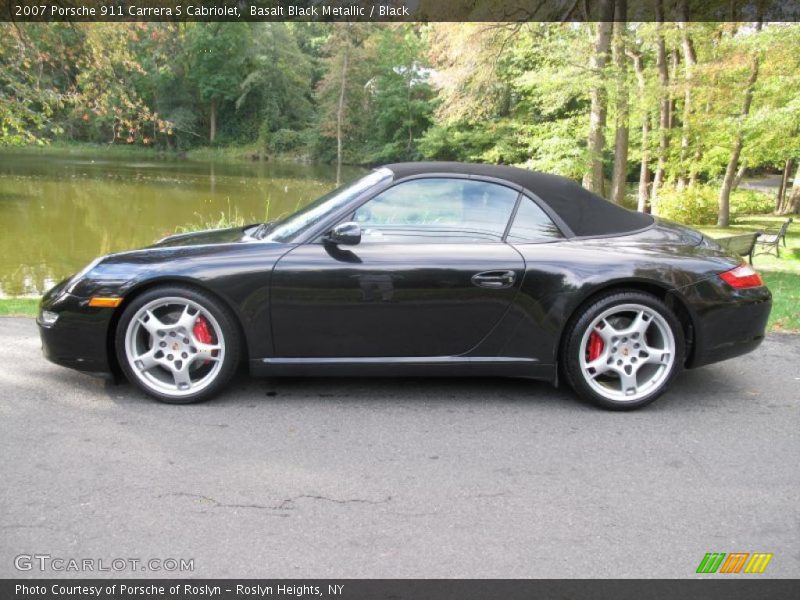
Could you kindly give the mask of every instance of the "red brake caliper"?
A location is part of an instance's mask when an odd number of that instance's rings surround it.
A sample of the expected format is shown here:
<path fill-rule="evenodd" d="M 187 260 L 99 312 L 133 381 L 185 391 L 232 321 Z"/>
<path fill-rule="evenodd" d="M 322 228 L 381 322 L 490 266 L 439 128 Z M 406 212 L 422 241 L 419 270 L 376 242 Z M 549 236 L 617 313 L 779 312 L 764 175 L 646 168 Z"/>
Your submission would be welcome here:
<path fill-rule="evenodd" d="M 213 342 L 208 321 L 202 316 L 198 316 L 193 327 L 193 333 L 196 339 L 202 343 L 209 344 Z"/>
<path fill-rule="evenodd" d="M 198 341 L 204 344 L 211 344 L 213 340 L 208 321 L 202 316 L 198 316 L 193 327 L 193 335 Z M 207 364 L 211 361 L 206 360 L 203 364 Z"/>
<path fill-rule="evenodd" d="M 590 335 L 588 343 L 587 354 L 587 361 L 591 362 L 597 359 L 603 351 L 604 345 L 602 338 L 595 330 Z"/>

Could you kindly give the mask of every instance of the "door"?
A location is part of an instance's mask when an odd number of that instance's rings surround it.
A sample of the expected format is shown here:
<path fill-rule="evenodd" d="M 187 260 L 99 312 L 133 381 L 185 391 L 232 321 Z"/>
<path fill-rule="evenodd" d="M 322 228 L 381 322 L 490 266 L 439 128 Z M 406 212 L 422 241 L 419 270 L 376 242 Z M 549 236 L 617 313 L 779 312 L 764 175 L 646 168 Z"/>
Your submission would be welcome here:
<path fill-rule="evenodd" d="M 320 358 L 327 357 L 438 357 L 464 354 L 479 343 L 501 319 L 519 289 L 524 273 L 524 261 L 518 252 L 502 240 L 519 194 L 515 190 L 495 183 L 467 179 L 436 177 L 401 182 L 365 203 L 350 216 L 362 227 L 362 242 L 353 246 L 333 245 L 320 240 L 296 247 L 277 262 L 272 279 L 271 310 L 276 357 Z"/>

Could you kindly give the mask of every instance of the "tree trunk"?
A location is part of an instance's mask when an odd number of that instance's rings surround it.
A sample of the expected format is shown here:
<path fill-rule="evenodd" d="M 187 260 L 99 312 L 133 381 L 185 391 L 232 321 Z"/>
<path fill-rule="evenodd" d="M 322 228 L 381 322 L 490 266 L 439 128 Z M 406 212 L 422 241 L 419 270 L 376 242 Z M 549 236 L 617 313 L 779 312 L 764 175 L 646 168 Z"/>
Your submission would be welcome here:
<path fill-rule="evenodd" d="M 786 159 L 781 181 L 776 200 L 776 212 L 780 214 L 784 209 L 789 178 L 794 165 L 794 159 Z"/>
<path fill-rule="evenodd" d="M 613 0 L 599 0 L 599 15 L 602 20 L 596 24 L 596 31 L 594 48 L 590 63 L 592 72 L 593 82 L 590 94 L 591 100 L 591 107 L 588 138 L 589 164 L 589 169 L 584 178 L 584 187 L 602 196 L 604 195 L 603 156 L 605 137 L 607 98 L 603 76 L 603 72 L 607 63 L 611 37 L 613 14 Z"/>
<path fill-rule="evenodd" d="M 694 138 L 695 148 L 689 169 L 689 187 L 694 187 L 697 183 L 699 179 L 699 174 L 700 162 L 702 158 L 704 149 L 703 142 L 700 138 Z M 717 50 L 722 42 L 723 36 L 723 30 L 718 27 L 712 36 L 712 55 L 711 62 L 717 61 Z M 697 118 L 704 121 L 712 118 L 711 113 L 712 104 L 710 99 L 706 97 L 702 110 L 702 116 Z M 716 89 L 719 78 L 719 73 L 714 73 L 711 78 L 710 89 Z"/>
<path fill-rule="evenodd" d="M 699 170 L 698 166 L 701 159 L 702 155 L 700 148 L 697 148 L 694 153 L 691 164 L 689 170 L 689 176 L 688 185 L 690 188 L 695 186 L 697 184 L 699 176 Z"/>
<path fill-rule="evenodd" d="M 650 183 L 649 150 L 650 117 L 649 113 L 645 115 L 642 126 L 642 149 L 640 175 L 638 189 L 638 193 L 637 210 L 643 213 L 648 211 L 649 187 Z"/>
<path fill-rule="evenodd" d="M 669 81 L 673 82 L 677 81 L 678 66 L 680 62 L 678 50 L 673 48 L 669 53 L 670 58 Z M 673 89 L 669 88 L 668 92 L 669 104 L 669 130 L 673 129 L 675 126 L 675 111 L 677 105 Z"/>
<path fill-rule="evenodd" d="M 687 0 L 681 0 L 680 6 L 682 21 L 677 24 L 681 31 L 682 47 L 684 59 L 684 102 L 682 118 L 682 129 L 680 151 L 680 170 L 677 182 L 678 189 L 683 189 L 692 175 L 686 175 L 689 171 L 687 162 L 689 157 L 690 141 L 690 124 L 693 107 L 692 100 L 693 72 L 697 62 L 696 54 L 691 36 L 688 29 L 688 22 L 689 13 Z"/>
<path fill-rule="evenodd" d="M 209 139 L 210 143 L 214 143 L 216 135 L 217 123 L 217 103 L 216 99 L 211 101 L 210 110 L 210 120 Z"/>
<path fill-rule="evenodd" d="M 733 147 L 726 171 L 719 199 L 719 212 L 717 225 L 721 227 L 728 227 L 730 220 L 730 194 L 733 189 L 744 140 L 743 123 L 749 113 L 753 95 L 754 86 L 758 76 L 759 68 L 759 59 L 756 55 L 753 59 L 750 75 L 746 87 Z M 759 23 L 758 29 L 762 28 Z"/>
<path fill-rule="evenodd" d="M 788 213 L 796 214 L 800 213 L 800 161 L 798 161 L 798 166 L 793 183 L 791 196 L 782 214 L 790 214 Z"/>
<path fill-rule="evenodd" d="M 656 57 L 660 88 L 659 123 L 659 143 L 658 160 L 651 190 L 651 212 L 657 215 L 657 200 L 658 192 L 664 181 L 667 155 L 669 147 L 669 134 L 671 110 L 671 105 L 669 93 L 669 79 L 666 47 L 663 30 L 663 7 L 662 0 L 656 0 L 656 26 L 657 32 Z"/>
<path fill-rule="evenodd" d="M 341 185 L 341 176 L 343 137 L 343 125 L 345 101 L 345 96 L 349 57 L 348 46 L 345 46 L 344 51 L 342 65 L 341 82 L 340 93 L 337 111 L 337 154 L 336 185 Z"/>
<path fill-rule="evenodd" d="M 408 126 L 408 137 L 406 150 L 406 154 L 410 157 L 413 146 L 413 125 L 414 121 L 411 114 L 412 98 L 412 87 L 413 81 L 411 77 L 407 77 L 407 84 L 406 89 L 407 93 L 406 104 L 406 111 Z"/>
<path fill-rule="evenodd" d="M 611 201 L 617 204 L 621 204 L 625 197 L 627 173 L 629 137 L 629 100 L 627 62 L 625 50 L 627 31 L 627 9 L 626 0 L 616 0 L 615 7 L 614 39 L 613 56 L 617 74 L 616 121 L 613 174 L 612 179 Z"/>
<path fill-rule="evenodd" d="M 640 212 L 647 212 L 647 204 L 649 196 L 649 180 L 650 176 L 649 165 L 649 155 L 650 113 L 646 111 L 642 117 L 641 138 L 641 161 L 637 200 L 637 210 Z M 646 89 L 646 81 L 642 61 L 642 57 L 640 53 L 628 52 L 633 60 L 635 72 L 637 77 L 640 97 L 644 97 Z"/>
<path fill-rule="evenodd" d="M 737 190 L 746 171 L 747 165 L 747 160 L 743 158 L 735 175 L 731 191 L 735 191 Z"/>

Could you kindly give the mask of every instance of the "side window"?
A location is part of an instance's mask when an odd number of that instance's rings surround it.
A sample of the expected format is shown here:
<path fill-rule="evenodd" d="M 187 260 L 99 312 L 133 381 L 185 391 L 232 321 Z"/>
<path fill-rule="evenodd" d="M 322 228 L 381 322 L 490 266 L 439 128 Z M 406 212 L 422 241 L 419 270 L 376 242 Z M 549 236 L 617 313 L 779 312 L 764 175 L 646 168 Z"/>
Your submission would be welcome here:
<path fill-rule="evenodd" d="M 355 211 L 354 220 L 362 226 L 362 242 L 423 243 L 501 242 L 519 192 L 501 185 L 466 179 L 431 178 L 414 180 L 399 184 L 385 191 Z"/>
<path fill-rule="evenodd" d="M 563 235 L 557 227 L 542 209 L 531 199 L 523 196 L 506 240 L 511 243 L 535 243 L 555 240 L 563 238 Z"/>

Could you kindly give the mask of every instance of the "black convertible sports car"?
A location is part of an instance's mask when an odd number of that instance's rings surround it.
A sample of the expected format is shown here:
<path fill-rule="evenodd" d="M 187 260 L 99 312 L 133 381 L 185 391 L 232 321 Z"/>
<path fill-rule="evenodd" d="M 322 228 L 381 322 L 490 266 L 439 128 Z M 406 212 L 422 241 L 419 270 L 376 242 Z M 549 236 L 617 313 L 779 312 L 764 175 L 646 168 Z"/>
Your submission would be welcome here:
<path fill-rule="evenodd" d="M 661 394 L 681 367 L 696 367 L 752 351 L 763 339 L 772 297 L 755 270 L 694 230 L 616 206 L 564 178 L 507 167 L 453 163 L 401 163 L 380 168 L 276 222 L 167 237 L 148 248 L 103 256 L 44 295 L 38 319 L 45 357 L 59 364 L 90 372 L 121 373 L 148 394 L 166 402 L 187 403 L 205 399 L 220 391 L 243 360 L 254 375 L 502 375 L 559 381 L 563 376 L 579 395 L 609 409 L 629 409 L 647 404 Z"/>

